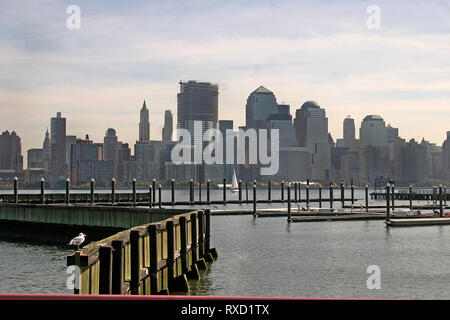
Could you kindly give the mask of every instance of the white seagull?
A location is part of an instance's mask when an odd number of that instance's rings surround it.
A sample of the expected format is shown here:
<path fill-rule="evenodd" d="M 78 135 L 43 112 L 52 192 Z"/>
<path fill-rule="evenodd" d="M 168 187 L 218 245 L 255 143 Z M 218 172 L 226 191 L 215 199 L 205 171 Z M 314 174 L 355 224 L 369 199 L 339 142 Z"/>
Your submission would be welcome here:
<path fill-rule="evenodd" d="M 69 243 L 69 245 L 76 245 L 78 248 L 79 251 L 79 247 L 85 240 L 86 235 L 84 233 L 80 233 L 77 237 L 73 238 Z"/>

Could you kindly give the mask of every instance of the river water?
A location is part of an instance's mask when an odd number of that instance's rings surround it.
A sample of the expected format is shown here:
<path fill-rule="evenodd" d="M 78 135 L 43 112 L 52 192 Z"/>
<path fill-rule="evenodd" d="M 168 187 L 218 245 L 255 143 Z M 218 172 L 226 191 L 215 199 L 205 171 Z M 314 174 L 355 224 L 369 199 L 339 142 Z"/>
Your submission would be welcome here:
<path fill-rule="evenodd" d="M 439 226 L 396 228 L 386 229 L 383 221 L 314 222 L 286 224 L 286 218 L 254 218 L 248 215 L 238 216 L 211 216 L 212 246 L 218 250 L 219 259 L 213 263 L 208 271 L 202 272 L 200 281 L 190 281 L 191 295 L 298 297 L 349 298 L 403 298 L 450 299 L 450 248 L 450 226 Z M 66 255 L 72 252 L 71 248 L 4 241 L 0 241 L 0 293 L 72 293 L 66 286 Z M 380 271 L 380 289 L 369 289 L 366 282 L 372 273 L 367 273 L 368 266 L 377 266 Z M 211 195 L 213 199 L 220 199 L 222 192 L 215 189 Z M 178 191 L 177 196 L 180 200 L 188 197 L 187 191 Z M 357 190 L 356 197 L 362 199 L 365 191 Z M 262 189 L 258 194 L 259 199 L 267 196 Z M 273 197 L 279 198 L 279 190 L 274 190 Z M 340 195 L 339 191 L 335 190 L 335 199 Z M 228 199 L 238 196 L 228 193 Z M 316 197 L 313 190 L 310 197 Z M 164 193 L 163 198 L 171 196 Z M 273 207 L 282 207 L 280 203 Z M 323 196 L 328 196 L 324 189 Z"/>

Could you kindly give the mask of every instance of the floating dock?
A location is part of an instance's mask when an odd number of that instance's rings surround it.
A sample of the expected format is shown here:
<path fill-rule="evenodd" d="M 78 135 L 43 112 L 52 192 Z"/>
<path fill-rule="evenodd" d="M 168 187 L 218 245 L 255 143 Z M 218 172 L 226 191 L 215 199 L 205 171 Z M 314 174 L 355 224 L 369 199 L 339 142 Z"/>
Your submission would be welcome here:
<path fill-rule="evenodd" d="M 403 219 L 396 218 L 392 218 L 388 221 L 385 222 L 387 226 L 391 227 L 395 227 L 418 226 L 441 225 L 449 225 L 450 223 L 450 217 L 429 217 L 425 218 L 421 217 L 423 218 L 401 218 Z"/>

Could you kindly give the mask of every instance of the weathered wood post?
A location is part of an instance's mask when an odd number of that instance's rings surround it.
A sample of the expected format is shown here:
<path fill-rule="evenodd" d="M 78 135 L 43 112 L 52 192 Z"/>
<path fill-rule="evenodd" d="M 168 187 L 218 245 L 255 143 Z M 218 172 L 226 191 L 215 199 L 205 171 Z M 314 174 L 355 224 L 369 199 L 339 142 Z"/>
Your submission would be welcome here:
<path fill-rule="evenodd" d="M 18 178 L 16 177 L 14 177 L 14 203 L 18 204 L 19 203 L 18 194 Z"/>
<path fill-rule="evenodd" d="M 310 204 L 310 192 L 309 194 L 310 188 L 308 184 L 306 187 L 306 205 L 307 209 L 309 208 Z"/>
<path fill-rule="evenodd" d="M 204 238 L 204 228 L 205 230 L 204 221 L 204 211 L 200 210 L 198 213 L 198 238 L 199 258 L 198 256 L 199 259 L 204 257 L 205 253 Z"/>
<path fill-rule="evenodd" d="M 284 202 L 284 181 L 282 181 L 281 184 L 281 202 Z"/>
<path fill-rule="evenodd" d="M 299 182 L 298 185 L 298 202 L 301 203 L 301 198 L 302 200 L 301 193 L 301 182 Z"/>
<path fill-rule="evenodd" d="M 290 183 L 288 183 L 287 188 L 287 198 L 288 206 L 287 204 L 288 218 L 288 222 L 292 221 L 291 220 L 291 187 Z"/>
<path fill-rule="evenodd" d="M 445 185 L 443 191 L 444 189 L 444 206 L 448 205 L 447 204 L 447 189 Z"/>
<path fill-rule="evenodd" d="M 100 271 L 99 272 L 99 294 L 112 294 L 112 264 L 113 250 L 111 246 L 103 246 L 99 248 Z"/>
<path fill-rule="evenodd" d="M 134 178 L 132 182 L 132 200 L 134 207 L 136 204 L 136 198 L 137 200 L 136 193 L 136 178 Z"/>
<path fill-rule="evenodd" d="M 210 247 L 210 209 L 206 209 L 205 212 L 205 254 L 207 254 L 209 253 L 211 248 Z"/>
<path fill-rule="evenodd" d="M 111 243 L 113 249 L 112 266 L 112 294 L 123 294 L 123 271 L 124 267 L 123 262 L 124 264 L 123 249 L 123 241 L 119 240 L 113 240 Z"/>
<path fill-rule="evenodd" d="M 116 199 L 115 192 L 115 178 L 113 177 L 111 181 L 111 200 L 112 204 L 115 204 Z"/>
<path fill-rule="evenodd" d="M 319 185 L 319 208 L 322 208 L 322 187 L 323 186 Z"/>
<path fill-rule="evenodd" d="M 197 224 L 198 214 L 196 213 L 192 213 L 190 217 L 191 219 L 191 244 L 192 260 L 192 264 L 195 265 L 195 263 L 199 260 L 197 248 L 198 248 L 197 229 Z"/>
<path fill-rule="evenodd" d="M 167 261 L 168 273 L 169 285 L 170 287 L 170 282 L 173 281 L 175 274 L 174 266 L 175 260 L 175 253 L 174 232 L 174 221 L 172 220 L 168 220 L 166 224 L 167 234 L 167 258 L 166 263 Z"/>
<path fill-rule="evenodd" d="M 210 202 L 210 181 L 208 178 L 207 183 L 207 203 L 209 206 Z"/>
<path fill-rule="evenodd" d="M 139 261 L 140 249 L 140 238 L 139 231 L 133 229 L 130 233 L 130 269 L 131 273 L 130 286 L 130 290 L 132 295 L 139 295 L 139 283 L 140 265 Z"/>
<path fill-rule="evenodd" d="M 153 201 L 156 202 L 156 188 L 157 190 L 156 183 L 156 179 L 153 179 L 152 181 L 153 197 Z"/>
<path fill-rule="evenodd" d="M 223 203 L 226 204 L 226 178 L 223 178 Z"/>
<path fill-rule="evenodd" d="M 248 204 L 249 198 L 248 185 L 248 181 L 245 181 L 246 193 L 246 201 Z"/>
<path fill-rule="evenodd" d="M 189 199 L 191 200 L 189 200 L 191 204 L 194 202 L 194 196 L 193 192 L 194 190 L 193 183 L 193 179 L 190 179 L 190 186 L 189 184 L 190 190 L 190 197 Z"/>
<path fill-rule="evenodd" d="M 409 206 L 410 210 L 413 210 L 413 198 L 412 185 L 410 185 L 409 188 Z"/>
<path fill-rule="evenodd" d="M 40 202 L 41 204 L 45 204 L 45 179 L 42 177 L 40 181 Z"/>
<path fill-rule="evenodd" d="M 253 185 L 253 216 L 256 217 L 256 200 L 257 202 L 256 195 L 256 180 Z"/>
<path fill-rule="evenodd" d="M 343 180 L 341 180 L 340 183 L 341 203 L 342 208 L 344 208 L 345 200 L 345 189 Z"/>
<path fill-rule="evenodd" d="M 187 248 L 187 238 L 186 221 L 186 217 L 182 216 L 179 218 L 180 234 L 180 242 L 181 246 L 180 251 L 181 262 L 182 272 L 183 274 L 187 274 L 189 267 L 188 269 Z"/>
<path fill-rule="evenodd" d="M 298 196 L 297 191 L 298 187 L 298 183 L 296 180 L 294 183 L 294 200 L 296 204 L 298 201 Z"/>
<path fill-rule="evenodd" d="M 160 291 L 158 277 L 158 249 L 160 246 L 157 228 L 157 224 L 150 224 L 148 227 L 149 238 L 150 242 L 150 249 L 149 247 L 150 255 L 150 265 L 149 269 L 150 279 L 150 290 L 152 295 L 156 294 Z"/>
<path fill-rule="evenodd" d="M 199 188 L 198 190 L 199 194 L 199 204 L 201 203 L 202 199 L 202 185 L 201 181 L 197 182 L 199 183 Z"/>
<path fill-rule="evenodd" d="M 92 206 L 94 203 L 94 185 L 95 181 L 93 177 L 90 182 L 90 196 L 91 194 L 90 202 Z"/>
<path fill-rule="evenodd" d="M 66 180 L 65 186 L 66 188 L 65 193 L 65 202 L 66 204 L 70 204 L 70 181 L 68 177 Z"/>
<path fill-rule="evenodd" d="M 239 180 L 238 185 L 239 193 L 238 191 L 239 195 L 239 204 L 243 203 L 242 202 L 242 180 Z"/>
<path fill-rule="evenodd" d="M 267 199 L 270 204 L 271 200 L 271 181 L 269 178 L 268 185 L 268 197 Z"/>
<path fill-rule="evenodd" d="M 175 205 L 175 181 L 174 177 L 171 181 L 171 200 L 172 206 Z"/>
<path fill-rule="evenodd" d="M 390 197 L 392 197 L 391 202 L 392 200 L 392 210 L 394 213 L 395 209 L 395 187 L 394 183 L 392 183 L 391 190 L 392 190 L 391 192 L 392 196 Z"/>
<path fill-rule="evenodd" d="M 158 186 L 159 203 L 159 207 L 161 210 L 162 206 L 162 187 L 160 183 Z"/>
<path fill-rule="evenodd" d="M 442 183 L 439 187 L 439 209 L 440 217 L 443 217 L 443 188 Z"/>
<path fill-rule="evenodd" d="M 330 183 L 329 188 L 329 194 L 330 208 L 333 208 L 333 185 L 334 184 Z"/>
<path fill-rule="evenodd" d="M 153 200 L 152 197 L 153 190 L 151 189 L 153 189 L 151 183 L 149 186 L 149 208 L 152 208 L 153 201 L 151 200 Z"/>
<path fill-rule="evenodd" d="M 389 183 L 388 183 L 385 188 L 386 194 L 386 221 L 390 221 L 390 187 Z"/>
<path fill-rule="evenodd" d="M 366 183 L 365 188 L 365 209 L 367 213 L 369 210 L 369 190 L 368 192 L 369 187 Z"/>
<path fill-rule="evenodd" d="M 354 205 L 354 186 L 353 177 L 351 180 L 351 204 Z"/>

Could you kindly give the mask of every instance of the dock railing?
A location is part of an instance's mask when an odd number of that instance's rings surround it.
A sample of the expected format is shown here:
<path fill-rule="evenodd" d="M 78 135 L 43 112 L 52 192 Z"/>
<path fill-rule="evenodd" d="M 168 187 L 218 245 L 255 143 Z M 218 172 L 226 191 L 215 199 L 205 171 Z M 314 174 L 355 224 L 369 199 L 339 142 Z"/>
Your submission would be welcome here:
<path fill-rule="evenodd" d="M 67 256 L 67 266 L 75 266 L 74 294 L 132 294 L 136 295 L 163 294 L 168 294 L 172 291 L 189 291 L 189 286 L 186 278 L 199 278 L 198 269 L 206 269 L 206 262 L 212 262 L 217 256 L 217 251 L 210 248 L 210 210 L 198 210 L 178 215 L 165 220 L 135 227 L 118 233 L 100 241 L 92 243 Z"/>

